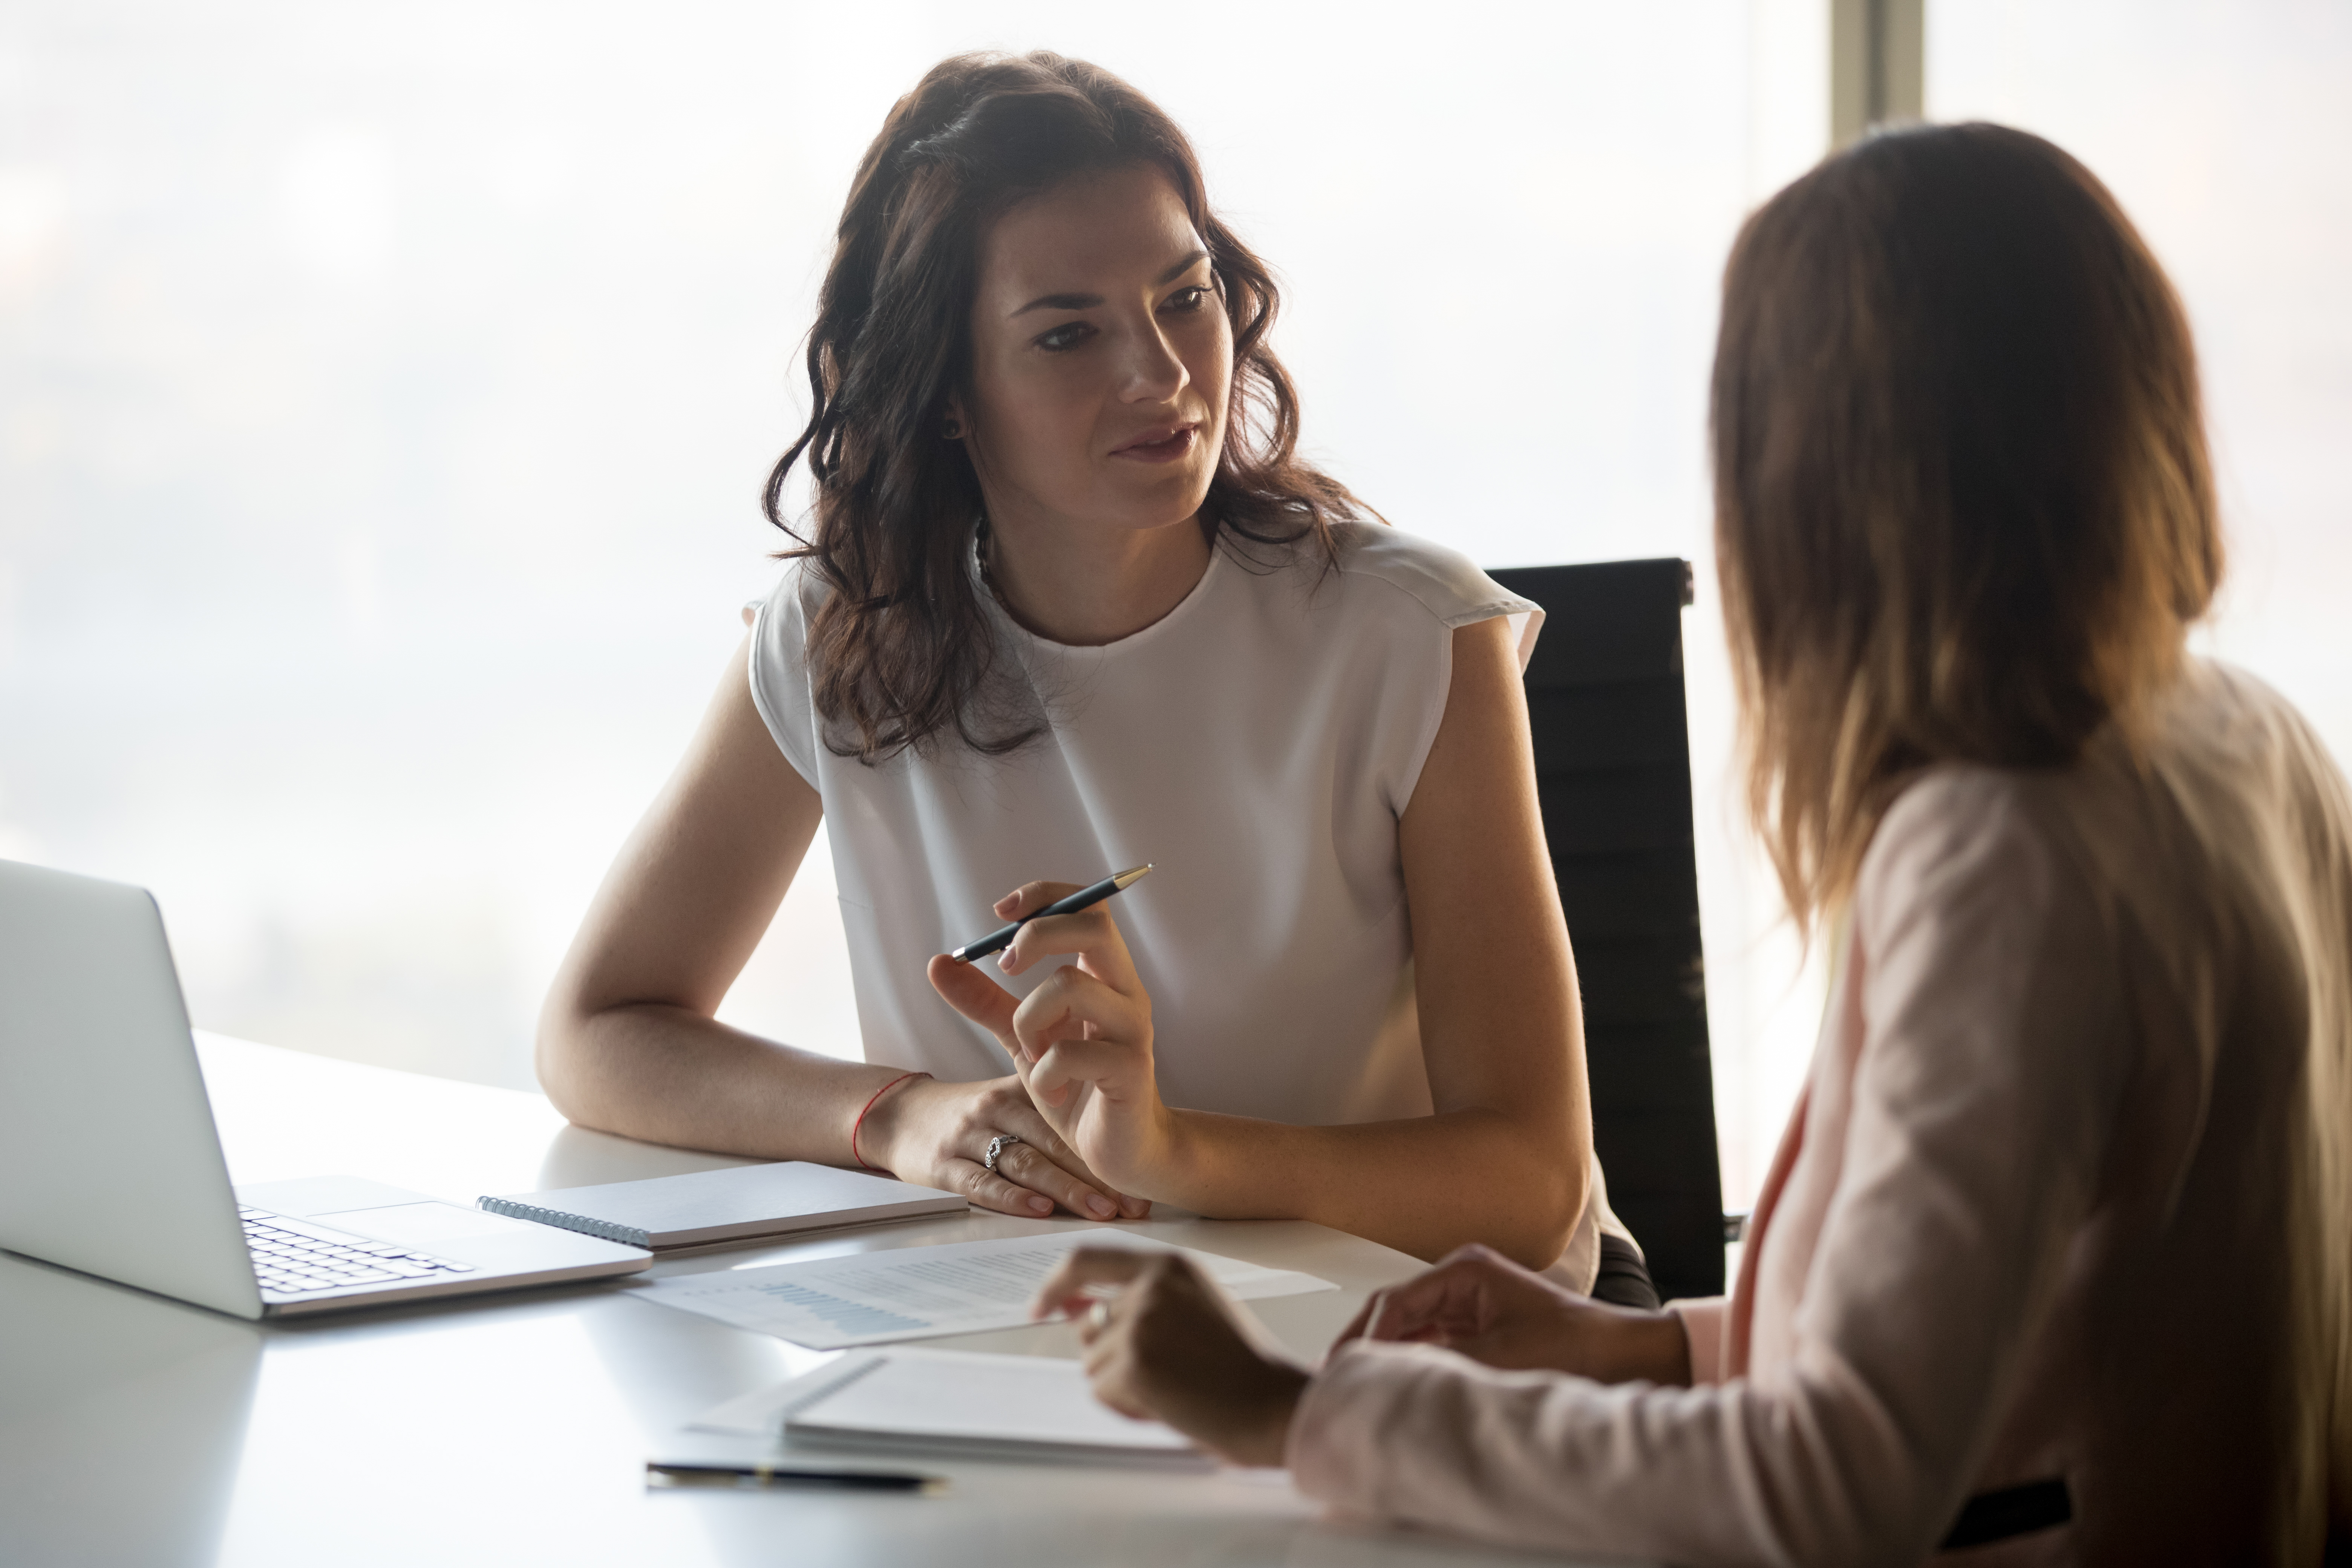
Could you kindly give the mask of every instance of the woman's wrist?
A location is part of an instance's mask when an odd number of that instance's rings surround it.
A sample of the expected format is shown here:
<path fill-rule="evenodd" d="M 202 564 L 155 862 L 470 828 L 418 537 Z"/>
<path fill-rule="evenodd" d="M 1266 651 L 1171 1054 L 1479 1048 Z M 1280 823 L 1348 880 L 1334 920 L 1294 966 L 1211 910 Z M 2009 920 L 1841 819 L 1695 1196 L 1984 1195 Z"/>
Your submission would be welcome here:
<path fill-rule="evenodd" d="M 1235 1399 L 1228 1424 L 1207 1438 L 1213 1446 L 1235 1464 L 1259 1468 L 1278 1468 L 1286 1463 L 1289 1434 L 1310 1376 L 1304 1369 L 1286 1363 L 1266 1362 L 1262 1373 Z"/>
<path fill-rule="evenodd" d="M 1196 1189 L 1203 1152 L 1198 1120 L 1191 1113 L 1168 1106 L 1153 1093 L 1150 1114 L 1142 1119 L 1144 1130 L 1133 1155 L 1133 1170 L 1123 1173 L 1122 1189 L 1139 1195 L 1192 1207 L 1186 1197 Z"/>
<path fill-rule="evenodd" d="M 1688 1386 L 1693 1380 L 1687 1334 L 1680 1313 L 1662 1310 L 1631 1316 L 1624 1321 L 1622 1356 L 1625 1371 L 1616 1381 L 1643 1380 L 1665 1385 Z"/>
<path fill-rule="evenodd" d="M 908 1123 L 908 1114 L 920 1098 L 920 1091 L 936 1084 L 928 1072 L 905 1071 L 888 1079 L 870 1094 L 852 1128 L 852 1153 L 863 1167 L 895 1175 L 900 1164 L 897 1151 Z"/>

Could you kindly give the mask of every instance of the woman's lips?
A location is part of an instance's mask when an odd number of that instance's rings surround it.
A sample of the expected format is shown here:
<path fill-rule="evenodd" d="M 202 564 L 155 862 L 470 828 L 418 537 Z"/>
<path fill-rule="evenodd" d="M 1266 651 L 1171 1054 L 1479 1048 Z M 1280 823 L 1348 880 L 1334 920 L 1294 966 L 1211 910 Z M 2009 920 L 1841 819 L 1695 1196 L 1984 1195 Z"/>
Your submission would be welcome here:
<path fill-rule="evenodd" d="M 1177 461 L 1190 455 L 1198 439 L 1197 426 L 1186 425 L 1173 428 L 1145 432 L 1144 437 L 1111 452 L 1111 457 L 1150 463 L 1168 463 Z"/>

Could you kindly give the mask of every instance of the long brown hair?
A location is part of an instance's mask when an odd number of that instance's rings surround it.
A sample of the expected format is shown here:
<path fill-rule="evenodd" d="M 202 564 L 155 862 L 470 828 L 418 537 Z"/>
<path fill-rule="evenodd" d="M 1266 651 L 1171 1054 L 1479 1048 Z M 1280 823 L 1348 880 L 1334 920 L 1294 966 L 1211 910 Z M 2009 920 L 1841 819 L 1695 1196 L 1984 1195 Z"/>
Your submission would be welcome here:
<path fill-rule="evenodd" d="M 2027 767 L 2066 765 L 2111 719 L 2134 729 L 2179 668 L 2187 625 L 2208 608 L 2223 567 L 2193 349 L 2181 305 L 2150 252 L 2102 183 L 2049 142 L 2005 127 L 1971 123 L 1888 133 L 1832 158 L 1775 196 L 1742 228 L 1727 266 L 1711 406 L 1718 564 L 1743 722 L 1750 808 L 1800 923 L 1847 895 L 1885 808 L 1918 769 L 1946 759 Z"/>
<path fill-rule="evenodd" d="M 1179 127 L 1144 96 L 1101 68 L 1042 51 L 1022 56 L 971 54 L 944 59 L 896 105 L 856 171 L 805 353 L 813 407 L 806 426 L 770 473 L 763 501 L 769 520 L 802 543 L 782 555 L 801 558 L 830 591 L 811 622 L 806 657 L 831 749 L 870 762 L 949 732 L 982 753 L 1010 752 L 1035 733 L 1035 721 L 984 701 L 995 648 L 966 563 L 982 493 L 963 445 L 941 435 L 949 399 L 967 387 L 980 242 L 989 224 L 1014 203 L 1082 173 L 1140 164 L 1165 172 L 1206 246 L 1233 331 L 1234 368 L 1224 442 L 1201 517 L 1213 544 L 1220 530 L 1265 545 L 1311 543 L 1331 558 L 1330 523 L 1360 513 L 1347 489 L 1296 457 L 1299 402 L 1266 341 L 1279 300 L 1268 268 L 1207 207 L 1199 163 Z M 786 479 L 803 456 L 814 484 L 814 530 L 803 536 L 782 513 Z"/>

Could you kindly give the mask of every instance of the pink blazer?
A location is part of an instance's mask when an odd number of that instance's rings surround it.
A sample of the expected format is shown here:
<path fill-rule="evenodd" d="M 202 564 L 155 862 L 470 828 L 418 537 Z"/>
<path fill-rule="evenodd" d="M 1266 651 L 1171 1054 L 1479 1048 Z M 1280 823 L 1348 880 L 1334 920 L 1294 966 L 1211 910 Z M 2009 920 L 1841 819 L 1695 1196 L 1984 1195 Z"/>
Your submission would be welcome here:
<path fill-rule="evenodd" d="M 2246 676 L 2199 663 L 2173 697 L 2142 760 L 2107 735 L 2066 771 L 1938 767 L 1908 787 L 1884 820 L 1861 870 L 1816 1058 L 1759 1205 L 1731 1297 L 1673 1304 L 1688 1331 L 1695 1386 L 1603 1385 L 1558 1373 L 1494 1372 L 1431 1346 L 1344 1346 L 1314 1378 L 1294 1423 L 1289 1458 L 1297 1485 L 1345 1512 L 1582 1554 L 1690 1563 L 1897 1564 L 1932 1556 L 1970 1497 L 2027 1482 L 2063 1480 L 2073 1518 L 1953 1558 L 1969 1563 L 2318 1563 L 2328 1529 L 2352 1520 L 2352 803 L 2325 752 L 2287 703 Z"/>

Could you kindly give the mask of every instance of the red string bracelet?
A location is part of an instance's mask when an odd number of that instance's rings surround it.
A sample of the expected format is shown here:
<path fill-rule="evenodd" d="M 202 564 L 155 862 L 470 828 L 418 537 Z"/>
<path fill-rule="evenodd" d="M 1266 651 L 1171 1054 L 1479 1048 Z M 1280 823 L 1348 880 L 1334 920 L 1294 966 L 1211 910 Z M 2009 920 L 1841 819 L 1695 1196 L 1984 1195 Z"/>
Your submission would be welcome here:
<path fill-rule="evenodd" d="M 869 1098 L 853 1123 L 851 1143 L 853 1155 L 861 1166 L 869 1171 L 880 1172 L 880 1168 L 873 1166 L 866 1161 L 858 1149 L 857 1140 L 864 1121 L 873 1107 L 885 1093 L 900 1083 L 915 1078 L 929 1078 L 933 1076 L 926 1071 L 908 1071 L 887 1082 Z"/>

